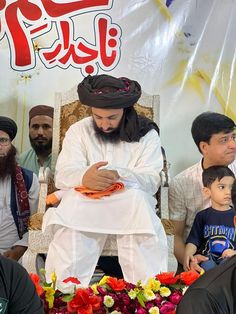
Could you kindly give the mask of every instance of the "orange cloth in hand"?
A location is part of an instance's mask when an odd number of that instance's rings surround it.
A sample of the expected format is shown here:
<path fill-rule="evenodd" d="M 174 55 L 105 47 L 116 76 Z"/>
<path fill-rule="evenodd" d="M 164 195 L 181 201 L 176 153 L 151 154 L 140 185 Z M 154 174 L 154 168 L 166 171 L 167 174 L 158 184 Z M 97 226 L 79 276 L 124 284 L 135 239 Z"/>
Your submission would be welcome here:
<path fill-rule="evenodd" d="M 124 184 L 121 182 L 117 182 L 113 184 L 108 188 L 102 191 L 92 190 L 84 186 L 79 186 L 75 188 L 76 191 L 90 198 L 95 199 L 99 199 L 103 197 L 104 196 L 109 196 L 113 193 L 117 191 L 120 191 L 124 189 Z"/>
<path fill-rule="evenodd" d="M 50 193 L 52 194 L 47 195 L 46 200 L 46 205 L 53 205 L 57 204 L 60 200 L 55 193 Z"/>

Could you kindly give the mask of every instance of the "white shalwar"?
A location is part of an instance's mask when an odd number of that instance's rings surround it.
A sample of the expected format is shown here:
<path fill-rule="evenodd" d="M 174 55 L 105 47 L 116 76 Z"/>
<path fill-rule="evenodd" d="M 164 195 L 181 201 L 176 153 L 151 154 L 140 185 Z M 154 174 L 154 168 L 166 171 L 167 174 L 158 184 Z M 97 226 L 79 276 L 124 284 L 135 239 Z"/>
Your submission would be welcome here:
<path fill-rule="evenodd" d="M 117 239 L 118 254 L 119 260 L 125 279 L 129 282 L 135 283 L 139 280 L 145 281 L 156 274 L 167 270 L 167 241 L 164 229 L 160 220 L 155 213 L 156 200 L 154 196 L 160 184 L 160 178 L 159 174 L 163 166 L 160 139 L 156 131 L 151 130 L 137 142 L 128 143 L 123 141 L 114 144 L 102 141 L 96 137 L 91 117 L 82 120 L 72 125 L 67 132 L 63 144 L 62 150 L 57 160 L 55 179 L 57 188 L 66 190 L 58 207 L 49 209 L 44 216 L 43 230 L 52 226 L 55 233 L 53 240 L 50 245 L 46 261 L 47 279 L 54 270 L 60 280 L 73 276 L 77 277 L 83 285 L 88 286 L 108 235 L 115 234 Z M 109 165 L 105 168 L 116 170 L 120 177 L 119 181 L 125 183 L 125 190 L 117 192 L 111 195 L 98 200 L 91 199 L 75 191 L 74 187 L 81 185 L 83 176 L 88 168 L 99 161 L 107 161 Z"/>

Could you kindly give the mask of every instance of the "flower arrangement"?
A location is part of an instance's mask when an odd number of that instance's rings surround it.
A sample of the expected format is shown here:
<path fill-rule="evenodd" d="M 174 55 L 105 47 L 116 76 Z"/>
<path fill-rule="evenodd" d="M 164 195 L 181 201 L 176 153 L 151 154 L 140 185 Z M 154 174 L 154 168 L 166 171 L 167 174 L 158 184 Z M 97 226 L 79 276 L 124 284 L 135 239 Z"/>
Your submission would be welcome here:
<path fill-rule="evenodd" d="M 139 282 L 135 285 L 127 282 L 122 279 L 118 279 L 113 277 L 105 276 L 99 282 L 94 284 L 87 288 L 82 287 L 79 280 L 73 277 L 69 277 L 62 282 L 57 281 L 56 275 L 54 272 L 51 277 L 51 283 L 47 283 L 44 279 L 42 284 L 39 276 L 35 274 L 30 274 L 31 278 L 36 286 L 36 289 L 43 302 L 45 313 L 56 314 L 67 314 L 71 313 L 86 314 L 105 314 L 109 313 L 116 314 L 129 314 L 133 313 L 142 314 L 174 314 L 176 310 L 177 305 L 180 301 L 187 287 L 193 283 L 200 275 L 196 272 L 192 271 L 188 271 L 175 276 L 173 272 L 159 274 L 154 278 L 150 278 L 146 284 Z"/>

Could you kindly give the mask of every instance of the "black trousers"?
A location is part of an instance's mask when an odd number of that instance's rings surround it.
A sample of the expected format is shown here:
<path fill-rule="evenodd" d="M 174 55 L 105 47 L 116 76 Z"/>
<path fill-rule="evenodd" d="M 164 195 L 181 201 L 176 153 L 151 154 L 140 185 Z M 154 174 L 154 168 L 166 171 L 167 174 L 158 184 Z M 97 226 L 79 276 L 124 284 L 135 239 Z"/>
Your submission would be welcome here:
<path fill-rule="evenodd" d="M 116 256 L 101 256 L 98 261 L 98 265 L 104 272 L 107 275 L 119 278 L 123 278 L 123 274 L 119 263 L 118 261 L 118 257 Z"/>

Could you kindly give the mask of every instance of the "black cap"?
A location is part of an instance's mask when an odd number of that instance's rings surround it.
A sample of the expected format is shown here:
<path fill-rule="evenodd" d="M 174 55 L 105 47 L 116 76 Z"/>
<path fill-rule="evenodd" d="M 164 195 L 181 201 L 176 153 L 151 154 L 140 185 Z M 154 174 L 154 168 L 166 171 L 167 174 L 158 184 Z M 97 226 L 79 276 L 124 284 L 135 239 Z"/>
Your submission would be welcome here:
<path fill-rule="evenodd" d="M 15 122 L 11 119 L 7 117 L 1 116 L 0 117 L 0 130 L 6 132 L 9 136 L 11 140 L 12 141 L 15 137 L 17 133 L 17 126 Z"/>

